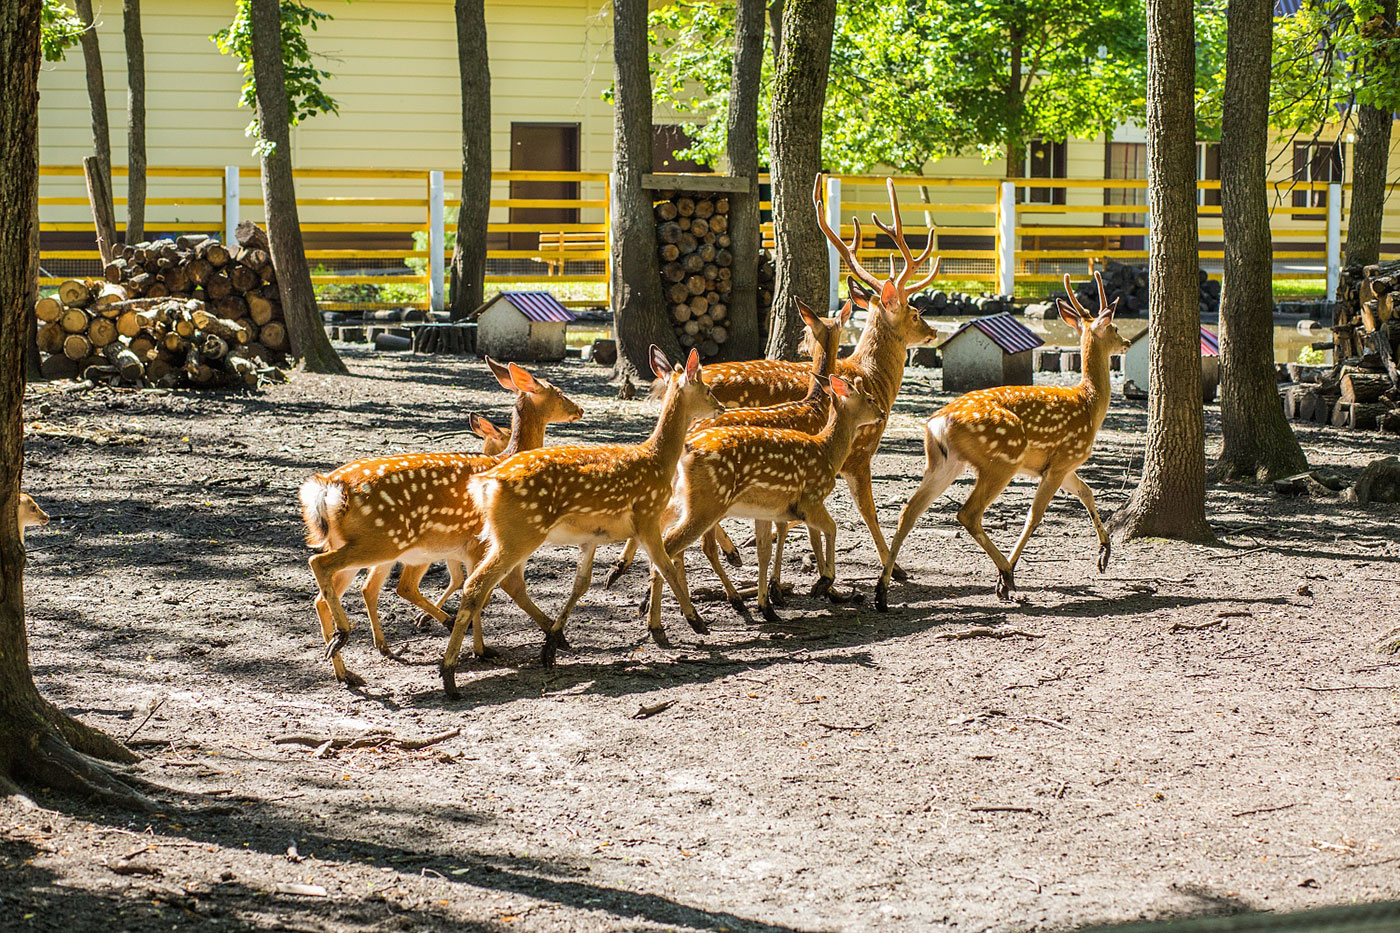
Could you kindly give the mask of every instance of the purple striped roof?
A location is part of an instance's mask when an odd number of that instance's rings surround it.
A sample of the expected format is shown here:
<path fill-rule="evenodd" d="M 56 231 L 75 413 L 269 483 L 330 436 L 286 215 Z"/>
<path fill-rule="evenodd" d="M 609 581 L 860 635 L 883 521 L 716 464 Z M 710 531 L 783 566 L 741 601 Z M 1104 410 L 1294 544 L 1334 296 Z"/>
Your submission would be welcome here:
<path fill-rule="evenodd" d="M 546 291 L 509 291 L 500 293 L 508 302 L 530 320 L 537 322 L 572 322 L 576 320 L 575 316 L 550 293 Z"/>
<path fill-rule="evenodd" d="M 945 344 L 950 343 L 970 327 L 975 327 L 993 341 L 1004 353 L 1013 354 L 1029 351 L 1044 344 L 1043 340 L 1009 313 L 1004 312 L 998 314 L 974 319 L 966 323 L 946 340 Z"/>
<path fill-rule="evenodd" d="M 1216 357 L 1220 356 L 1219 345 L 1219 340 L 1216 334 L 1203 326 L 1201 328 L 1201 352 L 1203 356 Z"/>

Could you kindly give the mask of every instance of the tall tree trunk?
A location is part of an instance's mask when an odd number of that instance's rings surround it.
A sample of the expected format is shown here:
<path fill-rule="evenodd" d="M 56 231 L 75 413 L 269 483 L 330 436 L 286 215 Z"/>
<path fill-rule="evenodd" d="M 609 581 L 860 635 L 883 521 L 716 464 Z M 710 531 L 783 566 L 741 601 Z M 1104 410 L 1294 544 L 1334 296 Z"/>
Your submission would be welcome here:
<path fill-rule="evenodd" d="M 5 128 L 5 145 L 0 148 L 0 255 L 7 259 L 0 263 L 0 795 L 19 791 L 15 780 L 62 790 L 74 790 L 138 806 L 142 799 L 87 754 L 123 761 L 136 760 L 128 750 L 56 709 L 39 695 L 30 672 L 23 591 L 24 552 L 16 520 L 23 462 L 22 404 L 25 387 L 25 325 L 31 283 L 33 232 L 37 224 L 37 124 L 40 0 L 0 0 L 0 125 Z"/>
<path fill-rule="evenodd" d="M 111 154 L 109 125 L 104 76 L 98 40 L 97 28 L 91 0 L 74 0 L 74 8 L 85 27 L 79 40 L 83 56 L 90 108 L 94 151 L 111 190 Z"/>
<path fill-rule="evenodd" d="M 777 65 L 781 51 L 783 34 L 782 25 L 784 0 L 773 0 L 768 6 L 768 14 L 772 36 L 772 50 L 775 66 Z"/>
<path fill-rule="evenodd" d="M 795 359 L 802 339 L 803 325 L 795 307 L 798 297 L 816 309 L 829 306 L 828 254 L 826 241 L 813 215 L 811 199 L 812 185 L 821 168 L 822 122 L 835 16 L 836 0 L 785 0 L 782 24 L 782 45 L 774 84 L 770 132 L 773 215 L 775 219 L 776 277 L 766 355 L 774 359 Z"/>
<path fill-rule="evenodd" d="M 1009 136 L 1006 143 L 1006 178 L 1018 178 L 1024 176 L 1024 148 L 1021 142 L 1023 137 L 1022 118 L 1024 107 L 1024 94 L 1022 90 L 1023 28 L 1014 22 L 1009 28 L 1009 57 L 1010 63 L 1008 84 L 1006 89 Z"/>
<path fill-rule="evenodd" d="M 665 308 L 661 286 L 651 192 L 642 186 L 642 176 L 652 171 L 653 129 L 646 0 L 614 0 L 614 150 L 611 201 L 611 299 L 618 353 L 615 375 L 620 379 L 651 379 L 647 348 L 654 343 L 675 361 L 681 351 Z"/>
<path fill-rule="evenodd" d="M 1197 540 L 1213 539 L 1204 511 L 1205 472 L 1196 219 L 1194 89 L 1194 25 L 1192 0 L 1147 0 L 1148 75 L 1146 112 L 1148 157 L 1149 255 L 1149 286 L 1153 307 L 1149 322 L 1150 397 L 1143 474 L 1130 501 L 1114 519 L 1127 537 L 1153 536 Z"/>
<path fill-rule="evenodd" d="M 1280 406 L 1273 359 L 1272 245 L 1266 191 L 1267 126 L 1274 0 L 1230 0 L 1227 15 L 1227 53 L 1220 154 L 1224 257 L 1224 284 L 1220 308 L 1222 453 L 1215 469 L 1218 478 L 1271 480 L 1306 470 L 1307 460 Z"/>
<path fill-rule="evenodd" d="M 258 122 L 262 139 L 261 176 L 271 257 L 275 269 L 292 352 L 309 372 L 343 374 L 349 372 L 329 341 L 317 306 L 301 234 L 292 172 L 284 62 L 282 56 L 279 0 L 250 0 L 249 8 Z"/>
<path fill-rule="evenodd" d="M 31 229 L 26 290 L 24 301 L 26 341 L 25 349 L 26 363 L 26 377 L 29 382 L 38 381 L 42 376 L 40 367 L 41 357 L 37 342 L 38 322 L 34 307 L 39 295 L 38 281 L 40 270 L 40 244 L 39 225 L 37 221 Z M 36 184 L 33 193 L 33 216 L 38 219 L 38 188 Z"/>
<path fill-rule="evenodd" d="M 489 219 L 491 187 L 491 91 L 484 0 L 455 0 L 462 113 L 462 177 L 457 229 L 450 273 L 449 300 L 452 320 L 463 319 L 483 303 L 487 257 L 487 227 Z"/>
<path fill-rule="evenodd" d="M 1381 242 L 1383 214 L 1393 117 L 1389 108 L 1363 106 L 1359 108 L 1352 160 L 1352 194 L 1345 249 L 1345 265 L 1378 263 Z M 1388 24 L 1394 24 L 1396 19 L 1396 0 L 1384 0 L 1383 14 Z M 1364 59 L 1359 67 L 1369 67 Z"/>
<path fill-rule="evenodd" d="M 749 196 L 731 199 L 729 231 L 733 256 L 729 317 L 731 325 L 729 339 L 722 349 L 729 359 L 751 359 L 762 354 L 761 335 L 757 304 L 757 266 L 761 243 L 758 174 L 758 104 L 761 79 L 765 8 L 764 0 L 737 0 L 734 59 L 731 77 L 727 130 L 727 147 L 732 174 L 749 178 Z"/>
<path fill-rule="evenodd" d="M 128 78 L 127 109 L 128 113 L 127 144 L 128 181 L 127 186 L 127 223 L 124 242 L 135 243 L 145 240 L 146 172 L 146 123 L 145 98 L 144 43 L 141 22 L 140 0 L 123 0 L 123 16 Z"/>

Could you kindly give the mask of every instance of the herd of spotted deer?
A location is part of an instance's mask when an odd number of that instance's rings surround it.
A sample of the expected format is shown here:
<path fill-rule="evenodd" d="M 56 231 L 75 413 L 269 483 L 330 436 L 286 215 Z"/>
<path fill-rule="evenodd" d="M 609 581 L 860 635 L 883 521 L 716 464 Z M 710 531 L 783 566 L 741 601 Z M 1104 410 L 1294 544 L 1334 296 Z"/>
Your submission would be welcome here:
<path fill-rule="evenodd" d="M 612 584 L 640 545 L 651 562 L 651 587 L 644 605 L 651 637 L 662 647 L 670 646 L 660 617 L 663 579 L 695 632 L 709 631 L 690 600 L 683 554 L 698 538 L 734 609 L 747 616 L 745 603 L 723 568 L 721 549 L 737 564 L 737 552 L 718 524 L 724 518 L 753 519 L 757 549 L 757 603 L 764 618 L 776 619 L 783 542 L 791 524 L 806 524 L 819 577 L 811 595 L 845 600 L 834 585 L 837 526 L 823 503 L 843 476 L 884 565 L 876 592 L 877 609 L 885 610 L 890 579 L 904 579 L 895 559 L 913 524 L 959 475 L 971 468 L 977 480 L 956 518 L 997 565 L 997 596 L 1010 599 L 1016 564 L 1053 494 L 1061 488 L 1083 501 L 1099 537 L 1099 570 L 1106 568 L 1111 544 L 1089 488 L 1075 472 L 1087 459 L 1109 403 L 1110 355 L 1125 349 L 1099 281 L 1101 313 L 1093 314 L 1076 300 L 1067 275 L 1058 313 L 1080 334 L 1084 378 L 1074 387 L 1000 387 L 968 393 L 935 412 L 924 425 L 925 471 L 888 546 L 877 521 L 870 464 L 903 379 L 907 350 L 937 336 L 907 300 L 937 275 L 939 262 L 918 282 L 909 281 L 933 248 L 915 257 L 905 241 L 894 185 L 887 184 L 894 225 L 875 220 L 901 251 L 902 269 L 884 281 L 863 268 L 855 253 L 861 230 L 848 245 L 826 224 L 820 176 L 813 197 L 818 223 L 852 272 L 850 296 L 836 317 L 821 317 L 800 303 L 812 363 L 760 360 L 702 365 L 694 351 L 677 367 L 654 345 L 648 354 L 662 408 L 655 428 L 641 444 L 543 447 L 545 425 L 579 419 L 584 411 L 558 388 L 517 365 L 485 360 L 502 386 L 516 395 L 509 436 L 474 415 L 471 427 L 487 441 L 483 453 L 405 454 L 359 460 L 305 481 L 300 496 L 319 594 L 315 604 L 337 680 L 356 687 L 364 683 L 340 658 L 351 628 L 340 598 L 362 568 L 370 571 L 362 589 L 377 649 L 390 653 L 377 612 L 379 592 L 396 562 L 403 565 L 396 592 L 438 621 L 449 623 L 442 605 L 460 587 L 463 593 L 440 669 L 446 693 L 456 697 L 455 671 L 469 626 L 475 655 L 483 658 L 482 611 L 498 585 L 538 624 L 546 636 L 541 659 L 549 667 L 565 639 L 564 624 L 590 583 L 598 544 L 629 542 L 608 583 Z M 558 616 L 546 615 L 528 595 L 523 564 L 543 544 L 577 545 L 581 552 L 574 586 Z M 1040 479 L 1023 531 L 1007 557 L 983 530 L 982 514 L 1018 473 Z M 428 602 L 417 585 L 436 560 L 449 564 L 450 586 L 436 602 Z M 856 307 L 867 312 L 867 323 L 852 354 L 838 358 L 842 332 Z"/>

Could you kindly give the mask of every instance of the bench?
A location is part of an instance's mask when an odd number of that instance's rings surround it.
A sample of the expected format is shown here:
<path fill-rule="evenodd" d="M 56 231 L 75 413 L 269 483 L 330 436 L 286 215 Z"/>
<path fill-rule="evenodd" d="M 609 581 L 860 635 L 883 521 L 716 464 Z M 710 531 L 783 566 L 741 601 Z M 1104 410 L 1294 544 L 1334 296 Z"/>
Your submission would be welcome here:
<path fill-rule="evenodd" d="M 559 232 L 542 232 L 539 236 L 538 248 L 541 252 L 558 253 L 587 253 L 608 249 L 606 234 L 602 231 L 592 232 Z M 538 259 L 547 265 L 549 275 L 561 275 L 568 257 L 556 259 Z"/>

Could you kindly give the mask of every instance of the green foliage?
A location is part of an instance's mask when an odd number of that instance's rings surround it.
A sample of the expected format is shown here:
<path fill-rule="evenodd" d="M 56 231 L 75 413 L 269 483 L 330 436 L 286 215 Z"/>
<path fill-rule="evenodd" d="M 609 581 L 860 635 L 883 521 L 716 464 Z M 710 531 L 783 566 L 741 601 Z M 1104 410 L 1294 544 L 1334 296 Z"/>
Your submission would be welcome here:
<path fill-rule="evenodd" d="M 63 60 L 66 50 L 76 45 L 85 27 L 72 8 L 57 0 L 44 0 L 41 10 L 41 30 L 40 39 L 41 53 L 45 61 L 56 62 Z"/>
<path fill-rule="evenodd" d="M 1315 349 L 1309 346 L 1305 346 L 1299 350 L 1297 358 L 1298 363 L 1304 365 L 1320 365 L 1326 363 L 1326 353 L 1322 350 Z"/>
<path fill-rule="evenodd" d="M 1312 134 L 1321 126 L 1350 118 L 1356 106 L 1372 106 L 1392 111 L 1400 110 L 1400 39 L 1394 26 L 1385 21 L 1382 4 L 1376 0 L 1308 0 L 1295 15 L 1276 19 L 1271 94 L 1271 121 L 1281 131 Z"/>
<path fill-rule="evenodd" d="M 903 5 L 874 0 L 841 0 L 838 9 L 823 130 L 824 164 L 836 171 L 865 172 L 882 165 L 917 174 L 929 160 L 974 151 L 989 160 L 1031 139 L 1097 135 L 1142 112 L 1145 99 L 1145 49 L 1142 0 L 913 0 Z M 722 153 L 732 53 L 733 10 L 729 5 L 675 1 L 652 11 L 654 96 L 695 123 L 696 144 L 682 155 L 712 161 Z M 761 161 L 765 161 L 773 56 L 765 53 L 759 124 Z M 1024 64 L 1019 94 L 1009 86 L 1013 25 L 1024 31 L 1019 40 Z"/>
<path fill-rule="evenodd" d="M 455 248 L 457 232 L 456 228 L 460 205 L 453 205 L 444 207 L 445 251 L 449 251 Z M 429 257 L 405 257 L 404 264 L 420 276 L 426 276 Z M 430 232 L 426 230 L 413 230 L 414 251 L 425 251 L 429 250 Z"/>
<path fill-rule="evenodd" d="M 318 11 L 297 0 L 280 0 L 281 40 L 289 121 L 293 125 L 321 113 L 339 113 L 336 101 L 322 90 L 320 81 L 331 76 L 330 72 L 315 67 L 303 30 L 307 27 L 315 31 L 319 22 L 333 18 L 328 14 Z M 244 77 L 239 104 L 256 111 L 256 87 L 252 54 L 252 32 L 249 14 L 249 0 L 238 0 L 233 21 L 229 26 L 210 37 L 221 53 L 234 56 Z M 261 155 L 271 144 L 261 137 L 256 115 L 246 128 L 247 135 L 259 140 L 253 151 Z"/>

